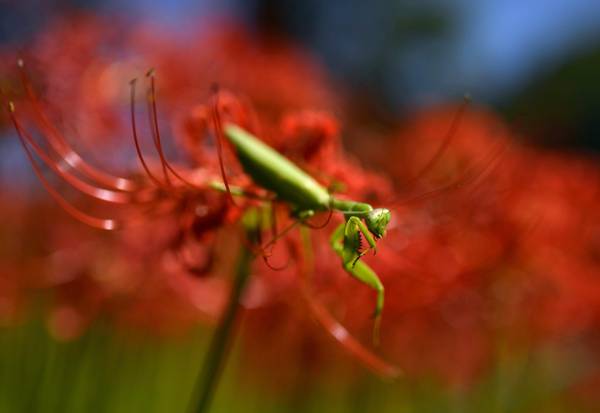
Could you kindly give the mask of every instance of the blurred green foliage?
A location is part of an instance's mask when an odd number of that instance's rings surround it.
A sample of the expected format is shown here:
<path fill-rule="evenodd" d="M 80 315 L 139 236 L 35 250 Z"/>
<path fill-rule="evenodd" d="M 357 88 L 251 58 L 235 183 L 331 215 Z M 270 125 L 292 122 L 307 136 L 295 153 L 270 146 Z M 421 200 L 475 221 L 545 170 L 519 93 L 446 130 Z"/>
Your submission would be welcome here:
<path fill-rule="evenodd" d="M 36 319 L 20 326 L 0 330 L 0 412 L 165 412 L 185 412 L 196 376 L 199 372 L 210 332 L 203 328 L 186 337 L 163 339 L 126 335 L 113 331 L 100 323 L 76 341 L 65 343 L 57 342 L 49 336 L 40 320 Z M 352 380 L 328 373 L 307 384 L 305 388 L 287 392 L 275 391 L 265 386 L 261 376 L 269 375 L 269 371 L 255 371 L 256 380 L 248 380 L 248 372 L 241 376 L 239 347 L 234 350 L 216 394 L 212 412 L 388 412 L 425 413 L 454 412 L 458 413 L 499 412 L 592 412 L 574 404 L 566 391 L 573 380 L 581 374 L 581 367 L 571 355 L 550 347 L 534 354 L 516 354 L 499 350 L 497 364 L 489 376 L 469 388 L 451 389 L 430 378 L 385 382 L 365 372 Z M 285 360 L 281 360 L 281 368 L 285 368 Z"/>

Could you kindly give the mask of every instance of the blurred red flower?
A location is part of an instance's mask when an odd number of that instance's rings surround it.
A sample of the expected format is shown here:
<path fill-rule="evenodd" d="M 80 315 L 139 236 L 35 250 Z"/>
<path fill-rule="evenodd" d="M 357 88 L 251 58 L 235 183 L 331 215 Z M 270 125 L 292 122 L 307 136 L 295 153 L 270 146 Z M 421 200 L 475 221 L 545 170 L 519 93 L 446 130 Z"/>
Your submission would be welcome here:
<path fill-rule="evenodd" d="M 600 169 L 580 156 L 567 156 L 520 146 L 500 120 L 489 112 L 478 108 L 467 110 L 457 124 L 456 132 L 448 139 L 444 138 L 458 110 L 455 106 L 417 113 L 399 133 L 389 164 L 391 173 L 401 182 L 412 182 L 410 190 L 424 193 L 447 185 L 460 177 L 467 177 L 466 184 L 431 197 L 417 209 L 407 209 L 401 218 L 403 237 L 396 255 L 417 264 L 412 272 L 388 282 L 388 292 L 398 298 L 388 306 L 387 322 L 396 324 L 387 330 L 394 336 L 386 340 L 396 351 L 405 369 L 423 372 L 439 371 L 454 383 L 470 383 L 491 367 L 498 342 L 539 343 L 574 335 L 582 337 L 598 328 L 599 290 L 595 277 L 599 270 L 597 256 L 597 236 Z"/>
<path fill-rule="evenodd" d="M 215 147 L 201 138 L 210 130 L 210 107 L 196 104 L 206 100 L 208 89 L 189 89 L 190 84 L 208 84 L 214 80 L 235 90 L 236 94 L 218 93 L 218 108 L 224 117 L 260 134 L 266 141 L 316 175 L 322 183 L 362 200 L 390 190 L 390 185 L 383 178 L 363 172 L 356 162 L 342 154 L 337 122 L 323 111 L 294 111 L 307 105 L 313 108 L 331 106 L 333 101 L 319 69 L 304 54 L 281 42 L 265 38 L 253 39 L 238 28 L 226 26 L 200 39 L 198 53 L 190 54 L 187 48 L 160 47 L 159 37 L 147 37 L 143 31 L 131 34 L 131 43 L 125 47 L 125 61 L 117 56 L 124 53 L 102 44 L 103 23 L 85 17 L 71 27 L 63 21 L 41 35 L 21 76 L 27 96 L 18 102 L 13 120 L 25 144 L 72 186 L 94 198 L 115 200 L 124 204 L 118 213 L 111 207 L 99 209 L 111 218 L 99 219 L 83 211 L 96 211 L 97 201 L 77 201 L 77 209 L 67 206 L 72 215 L 91 225 L 110 229 L 137 224 L 114 236 L 91 233 L 87 235 L 75 224 L 50 229 L 55 264 L 44 269 L 42 288 L 51 288 L 53 297 L 49 320 L 51 329 L 57 337 L 67 339 L 77 336 L 98 315 L 108 315 L 117 322 L 145 325 L 158 332 L 188 326 L 202 316 L 216 317 L 223 303 L 225 287 L 224 277 L 213 277 L 231 270 L 230 252 L 236 213 L 206 184 L 219 175 Z M 128 135 L 132 125 L 121 119 L 119 102 L 126 94 L 107 92 L 121 88 L 123 78 L 136 61 L 154 61 L 161 80 L 158 90 L 160 117 L 169 120 L 177 139 L 183 143 L 189 159 L 198 163 L 193 169 L 179 164 L 172 167 L 166 164 L 161 148 L 157 145 L 159 160 L 146 159 L 145 173 L 124 177 L 114 176 L 82 159 L 52 119 L 63 106 L 67 115 L 90 126 L 96 121 L 104 125 L 88 135 L 90 146 L 112 137 Z M 274 274 L 269 267 L 258 265 L 254 285 L 250 287 L 249 306 L 262 307 L 275 300 L 286 290 L 299 290 L 294 268 Z M 41 101 L 35 96 L 37 87 L 28 80 L 29 67 L 48 67 L 45 71 L 34 70 L 37 84 L 41 79 L 52 84 Z M 230 156 L 225 158 L 232 184 L 247 186 L 248 181 Z M 157 140 L 159 131 L 154 125 L 153 108 L 149 107 L 150 126 L 137 129 L 140 136 L 149 129 Z M 33 123 L 46 141 L 37 146 L 27 132 Z M 74 74 L 66 87 L 55 81 L 67 72 Z M 93 122 L 78 115 L 89 111 L 94 116 L 103 115 Z M 53 195 L 66 206 L 65 192 L 60 190 Z M 213 71 L 203 72 L 210 64 L 219 64 L 217 77 Z M 357 341 L 352 351 L 367 354 Z M 337 273 L 343 273 L 337 257 L 333 257 Z M 61 101 L 54 108 L 47 104 L 59 96 Z M 82 58 L 73 59 L 80 49 L 86 49 Z M 257 300 L 258 285 L 266 286 Z M 243 73 L 239 71 L 240 61 L 245 61 Z M 81 32 L 81 40 L 71 39 Z M 77 175 L 82 175 L 88 180 L 82 182 Z M 377 192 L 370 187 L 378 182 Z"/>
<path fill-rule="evenodd" d="M 31 49 L 27 69 L 34 73 L 32 89 L 45 91 L 39 104 L 34 98 L 16 99 L 18 119 L 29 119 L 46 138 L 69 137 L 53 157 L 56 168 L 86 175 L 82 159 L 70 170 L 68 155 L 92 149 L 98 164 L 108 165 L 89 175 L 97 198 L 101 185 L 125 198 L 122 207 L 97 208 L 98 203 L 72 196 L 80 209 L 122 217 L 114 223 L 137 221 L 117 235 L 94 232 L 51 211 L 53 222 L 21 219 L 2 229 L 5 238 L 21 237 L 41 243 L 41 249 L 9 257 L 0 278 L 0 320 L 12 318 L 30 290 L 42 288 L 53 292 L 48 324 L 56 336 L 66 339 L 78 336 L 97 316 L 107 316 L 120 325 L 135 325 L 160 333 L 184 332 L 201 319 L 215 319 L 223 308 L 234 251 L 242 245 L 235 225 L 245 207 L 257 201 L 240 201 L 235 208 L 206 183 L 221 179 L 216 145 L 206 136 L 214 133 L 211 110 L 216 98 L 220 114 L 250 130 L 313 175 L 329 190 L 379 206 L 393 208 L 393 221 L 385 238 L 378 245 L 377 256 L 363 257 L 380 276 L 387 289 L 380 350 L 367 350 L 372 327 L 373 292 L 350 278 L 329 246 L 330 231 L 342 221 L 335 215 L 325 229 L 310 231 L 311 250 L 295 232 L 276 243 L 270 261 L 292 263 L 279 272 L 258 259 L 253 267 L 253 278 L 243 302 L 247 311 L 244 355 L 249 362 L 278 367 L 271 379 L 279 386 L 307 378 L 301 372 L 328 368 L 339 348 L 323 343 L 324 334 L 315 332 L 313 317 L 348 351 L 374 370 L 390 373 L 391 367 L 373 354 L 380 353 L 412 374 L 435 374 L 460 387 L 471 383 L 492 366 L 499 340 L 531 344 L 567 336 L 584 337 L 599 326 L 600 290 L 595 280 L 600 260 L 600 225 L 597 210 L 600 170 L 590 162 L 521 147 L 503 122 L 483 109 L 467 109 L 453 128 L 457 107 L 418 112 L 380 149 L 389 177 L 368 171 L 341 147 L 341 127 L 333 115 L 339 104 L 324 73 L 306 54 L 281 40 L 251 35 L 231 23 L 211 27 L 182 43 L 143 27 L 125 30 L 101 20 L 79 17 L 75 23 L 65 19 L 41 34 Z M 129 139 L 132 124 L 124 109 L 130 97 L 125 83 L 151 65 L 157 70 L 157 122 L 165 138 L 144 167 L 113 177 L 107 169 L 127 170 L 136 148 Z M 242 172 L 231 151 L 223 156 L 231 183 L 260 192 Z M 21 204 L 19 213 L 31 217 L 46 212 L 47 206 Z M 149 126 L 139 126 L 139 135 L 157 136 L 151 105 Z M 291 220 L 282 207 L 275 211 L 281 225 Z M 222 90 L 211 98 L 208 86 L 216 81 Z M 72 181 L 57 192 L 71 195 Z M 164 158 L 187 158 L 167 165 Z M 45 124 L 40 109 L 52 119 Z M 71 136 L 86 136 L 74 144 Z"/>

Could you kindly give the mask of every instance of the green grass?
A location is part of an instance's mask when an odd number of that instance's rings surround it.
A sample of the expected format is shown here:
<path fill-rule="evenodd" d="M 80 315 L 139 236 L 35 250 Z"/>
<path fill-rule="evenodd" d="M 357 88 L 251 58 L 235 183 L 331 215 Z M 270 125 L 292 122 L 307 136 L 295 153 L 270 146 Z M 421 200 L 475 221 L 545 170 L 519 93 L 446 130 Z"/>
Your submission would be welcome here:
<path fill-rule="evenodd" d="M 14 413 L 27 412 L 114 412 L 186 412 L 194 383 L 201 368 L 211 330 L 200 329 L 186 337 L 159 339 L 117 332 L 99 322 L 78 340 L 66 343 L 52 339 L 38 318 L 21 325 L 0 330 L 0 412 Z M 384 382 L 366 373 L 351 380 L 332 369 L 283 395 L 270 389 L 258 377 L 268 375 L 268 371 L 246 372 L 242 378 L 239 346 L 234 349 L 216 393 L 212 412 L 343 412 L 446 413 L 512 412 L 519 413 L 548 412 L 552 413 L 586 411 L 575 406 L 566 394 L 569 384 L 581 374 L 580 365 L 562 353 L 551 350 L 541 350 L 534 354 L 501 356 L 493 371 L 468 391 L 452 391 L 432 379 L 419 379 Z M 254 373 L 257 381 L 248 380 Z"/>

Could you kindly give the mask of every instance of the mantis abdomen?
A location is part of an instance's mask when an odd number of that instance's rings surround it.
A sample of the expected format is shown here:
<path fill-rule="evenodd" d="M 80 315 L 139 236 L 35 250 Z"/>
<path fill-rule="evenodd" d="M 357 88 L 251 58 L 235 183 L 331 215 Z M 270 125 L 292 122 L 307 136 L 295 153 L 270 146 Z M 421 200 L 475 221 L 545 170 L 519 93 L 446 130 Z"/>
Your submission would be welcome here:
<path fill-rule="evenodd" d="M 313 178 L 286 158 L 250 134 L 233 124 L 229 124 L 224 129 L 226 138 L 234 145 L 239 159 L 246 173 L 251 176 L 255 183 L 275 193 L 278 198 L 289 203 L 301 211 L 311 210 L 316 211 L 322 211 L 330 208 L 331 196 L 326 189 Z"/>

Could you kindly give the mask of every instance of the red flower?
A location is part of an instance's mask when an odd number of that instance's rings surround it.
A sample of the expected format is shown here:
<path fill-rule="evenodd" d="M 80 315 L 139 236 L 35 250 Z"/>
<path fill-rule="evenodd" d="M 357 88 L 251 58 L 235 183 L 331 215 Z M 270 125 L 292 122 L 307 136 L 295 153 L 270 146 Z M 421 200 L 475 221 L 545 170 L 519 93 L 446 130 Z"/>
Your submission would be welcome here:
<path fill-rule="evenodd" d="M 390 185 L 385 179 L 363 172 L 356 162 L 344 156 L 340 149 L 337 123 L 327 114 L 315 112 L 300 112 L 285 118 L 281 134 L 278 120 L 292 107 L 299 107 L 312 100 L 323 103 L 324 88 L 311 63 L 303 63 L 305 57 L 275 42 L 243 44 L 245 37 L 233 32 L 216 41 L 217 49 L 208 54 L 198 53 L 198 61 L 190 61 L 188 53 L 178 55 L 186 64 L 161 64 L 162 59 L 173 55 L 172 51 L 154 47 L 148 49 L 148 59 L 157 61 L 161 79 L 158 104 L 154 94 L 154 77 L 149 77 L 151 97 L 148 106 L 150 125 L 142 127 L 132 106 L 130 124 L 125 128 L 118 122 L 110 124 L 110 134 L 124 136 L 132 128 L 142 172 L 134 175 L 116 176 L 93 166 L 80 156 L 51 119 L 45 102 L 40 101 L 24 69 L 20 69 L 27 98 L 18 102 L 11 118 L 43 184 L 66 211 L 88 225 L 110 230 L 125 227 L 123 232 L 112 238 L 90 233 L 88 243 L 56 268 L 57 275 L 48 270 L 55 299 L 50 319 L 51 327 L 57 336 L 67 338 L 75 336 L 98 314 L 108 314 L 119 322 L 150 324 L 154 330 L 163 331 L 205 316 L 217 315 L 223 301 L 223 279 L 202 276 L 230 270 L 227 254 L 235 244 L 235 231 L 232 225 L 247 205 L 257 205 L 255 200 L 237 201 L 235 208 L 209 186 L 212 181 L 219 180 L 220 167 L 215 147 L 202 137 L 219 132 L 213 128 L 213 106 L 223 121 L 232 121 L 257 133 L 309 170 L 319 171 L 319 179 L 333 189 L 361 200 L 366 192 L 370 199 L 389 191 Z M 276 248 L 274 261 L 282 254 L 297 261 L 286 270 L 274 273 L 268 266 L 260 264 L 248 300 L 263 308 L 277 301 L 283 291 L 298 291 L 297 271 L 300 259 L 293 237 L 281 241 L 286 248 Z M 205 96 L 207 92 L 185 93 L 170 81 L 192 79 L 188 84 L 202 83 L 195 68 L 204 67 L 207 58 L 215 53 L 223 59 L 222 73 L 227 75 L 228 64 L 233 71 L 218 82 L 222 85 L 233 81 L 257 102 L 257 111 L 238 93 L 219 92 L 208 106 L 198 106 L 198 96 Z M 164 114 L 175 124 L 174 131 L 185 144 L 188 156 L 199 164 L 193 168 L 167 162 L 168 142 L 161 139 L 161 129 L 156 106 L 169 108 Z M 341 326 L 322 306 L 314 307 L 317 297 L 307 294 L 318 318 L 341 343 L 373 368 L 388 368 L 348 333 L 341 339 L 337 332 Z M 42 175 L 40 160 L 73 188 L 96 201 L 75 204 Z M 231 151 L 225 151 L 224 162 L 230 183 L 261 194 L 264 190 L 254 185 L 236 164 Z M 68 227 L 55 229 L 57 247 L 65 241 L 68 245 L 81 236 L 79 227 L 74 234 Z M 153 160 L 146 157 L 139 141 L 148 128 L 158 155 Z M 118 214 L 116 206 L 102 209 L 109 218 L 99 218 L 93 213 L 99 201 L 120 205 Z M 248 79 L 236 72 L 240 59 L 247 59 Z M 68 110 L 73 116 L 90 108 L 84 101 L 74 100 L 81 104 Z M 46 140 L 38 143 L 29 132 L 32 123 Z M 338 258 L 330 255 L 327 259 L 336 263 L 334 272 L 345 277 Z M 64 101 L 70 93 L 77 97 L 78 89 L 70 86 L 62 90 Z M 110 110 L 108 99 L 100 107 L 118 115 L 118 105 Z M 44 49 L 53 61 L 61 49 Z M 282 208 L 275 212 L 280 221 L 289 221 Z M 196 101 L 184 112 L 173 111 L 192 100 Z M 254 298 L 261 282 L 266 287 L 260 299 Z M 256 83 L 258 72 L 271 81 Z M 149 40 L 137 37 L 134 43 L 142 46 Z M 66 67 L 79 63 L 65 56 Z M 265 65 L 274 71 L 270 74 L 263 74 Z M 294 67 L 294 79 L 290 78 L 289 67 Z M 110 85 L 93 89 L 101 93 Z M 329 247 L 327 238 L 318 241 Z M 53 79 L 53 75 L 49 66 L 48 79 Z M 377 191 L 370 187 L 379 181 Z M 175 73 L 182 68 L 188 73 Z M 364 307 L 359 314 L 368 314 Z"/>
<path fill-rule="evenodd" d="M 457 124 L 455 132 L 447 139 L 447 132 L 456 114 L 456 107 L 419 113 L 401 132 L 389 164 L 393 174 L 422 193 L 434 191 L 418 209 L 406 208 L 403 218 L 401 241 L 396 241 L 398 255 L 414 266 L 387 283 L 387 291 L 399 298 L 388 305 L 387 322 L 392 318 L 397 327 L 388 330 L 395 336 L 384 341 L 394 346 L 403 366 L 410 371 L 440 371 L 453 382 L 463 383 L 472 381 L 491 364 L 498 335 L 509 341 L 544 342 L 566 336 L 584 336 L 598 327 L 599 291 L 593 275 L 599 270 L 596 255 L 598 216 L 596 210 L 600 172 L 596 167 L 580 158 L 552 155 L 510 143 L 510 135 L 501 122 L 489 113 L 476 109 L 467 110 Z M 451 183 L 462 178 L 465 184 L 455 187 Z M 389 231 L 388 240 L 401 236 Z"/>
<path fill-rule="evenodd" d="M 385 148 L 382 158 L 394 180 L 366 170 L 342 149 L 339 123 L 329 112 L 338 105 L 321 71 L 305 54 L 277 40 L 253 36 L 227 24 L 180 47 L 148 30 L 121 31 L 122 44 L 113 43 L 106 56 L 99 52 L 107 25 L 84 19 L 79 28 L 55 29 L 42 36 L 34 48 L 35 87 L 25 80 L 28 98 L 16 101 L 15 121 L 27 148 L 47 158 L 47 166 L 68 183 L 53 195 L 80 221 L 107 229 L 125 225 L 125 230 L 113 235 L 100 234 L 72 223 L 44 227 L 52 257 L 33 263 L 35 277 L 23 285 L 14 280 L 18 264 L 0 279 L 15 304 L 32 288 L 47 288 L 54 294 L 49 324 L 56 335 L 67 339 L 80 333 L 97 315 L 107 315 L 120 325 L 139 325 L 161 333 L 184 331 L 199 320 L 216 318 L 224 303 L 233 252 L 244 245 L 235 226 L 246 209 L 261 205 L 268 191 L 252 182 L 226 144 L 220 158 L 215 119 L 235 123 L 251 131 L 314 176 L 324 186 L 343 196 L 394 210 L 387 236 L 378 243 L 377 255 L 362 258 L 376 271 L 387 289 L 380 350 L 370 349 L 374 293 L 347 275 L 330 244 L 330 233 L 343 219 L 333 214 L 323 229 L 310 231 L 311 249 L 296 231 L 281 237 L 271 251 L 255 250 L 270 256 L 253 264 L 253 277 L 243 302 L 247 310 L 246 358 L 261 365 L 288 363 L 276 380 L 280 386 L 301 378 L 293 372 L 324 369 L 339 347 L 325 344 L 327 335 L 367 366 L 383 375 L 397 374 L 388 358 L 413 374 L 437 373 L 458 386 L 470 383 L 492 365 L 497 338 L 534 343 L 563 336 L 584 337 L 599 326 L 600 294 L 595 278 L 600 260 L 600 226 L 597 208 L 600 174 L 594 165 L 523 148 L 514 143 L 511 133 L 493 114 L 470 108 L 454 123 L 456 107 L 416 114 Z M 122 108 L 129 98 L 125 82 L 148 61 L 155 65 L 157 76 L 143 81 L 156 92 L 147 105 L 151 122 L 135 121 L 137 145 L 126 139 L 125 152 L 105 149 L 96 154 L 109 159 L 123 152 L 123 158 L 143 160 L 133 173 L 111 174 L 77 154 L 56 118 L 58 106 L 65 121 L 86 134 L 94 148 L 131 134 L 132 114 Z M 235 206 L 209 184 L 220 181 L 224 171 L 230 184 L 252 193 L 254 199 L 236 198 Z M 293 222 L 287 206 L 274 203 L 278 230 Z M 38 149 L 27 134 L 32 123 L 47 140 Z M 48 83 L 43 102 L 32 95 L 38 83 Z M 70 195 L 72 188 L 94 199 L 85 201 Z M 264 250 L 273 227 L 262 230 Z M 174 142 L 188 163 L 176 160 Z M 220 85 L 220 93 L 208 92 L 213 81 Z M 316 227 L 325 222 L 326 216 L 307 223 Z M 58 81 L 75 72 L 68 84 Z M 123 162 L 116 162 L 115 170 L 124 169 Z M 102 209 L 99 200 L 112 202 Z M 322 325 L 316 331 L 313 318 Z"/>

